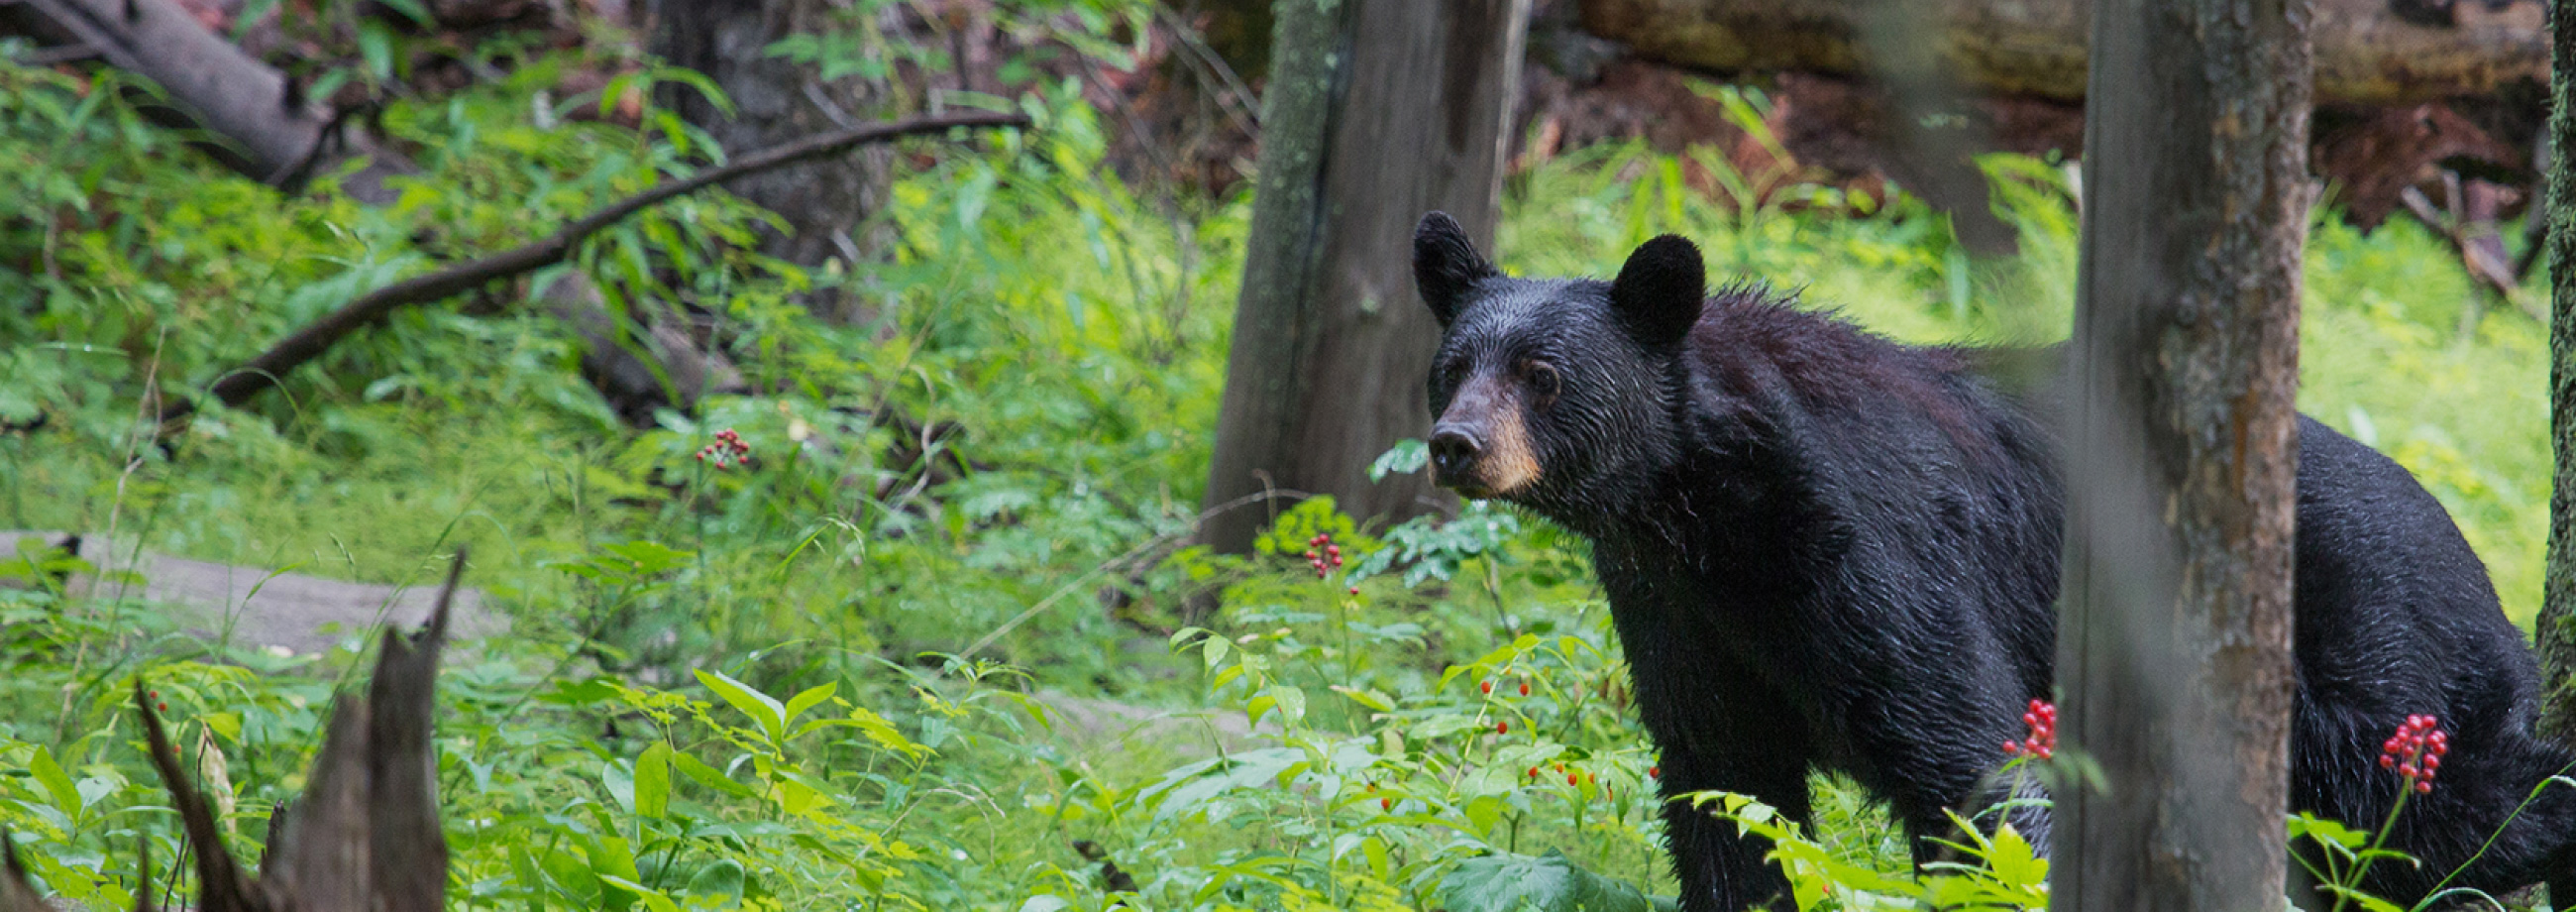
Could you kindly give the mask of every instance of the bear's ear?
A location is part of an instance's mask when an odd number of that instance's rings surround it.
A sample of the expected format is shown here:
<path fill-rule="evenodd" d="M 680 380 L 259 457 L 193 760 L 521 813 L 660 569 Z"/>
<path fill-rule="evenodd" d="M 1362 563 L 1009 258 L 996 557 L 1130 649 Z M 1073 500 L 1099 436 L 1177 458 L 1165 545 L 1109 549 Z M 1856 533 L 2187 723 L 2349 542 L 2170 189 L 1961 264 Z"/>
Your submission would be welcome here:
<path fill-rule="evenodd" d="M 1683 338 L 1698 321 L 1705 299 L 1705 273 L 1700 251 L 1691 241 L 1675 235 L 1664 235 L 1645 242 L 1630 255 L 1609 291 L 1613 312 L 1636 339 L 1650 345 L 1670 344 Z"/>
<path fill-rule="evenodd" d="M 1443 328 L 1448 327 L 1458 316 L 1473 285 L 1478 281 L 1500 275 L 1499 271 L 1479 254 L 1459 223 L 1445 213 L 1433 210 L 1421 219 L 1414 236 L 1414 270 L 1418 291 Z"/>

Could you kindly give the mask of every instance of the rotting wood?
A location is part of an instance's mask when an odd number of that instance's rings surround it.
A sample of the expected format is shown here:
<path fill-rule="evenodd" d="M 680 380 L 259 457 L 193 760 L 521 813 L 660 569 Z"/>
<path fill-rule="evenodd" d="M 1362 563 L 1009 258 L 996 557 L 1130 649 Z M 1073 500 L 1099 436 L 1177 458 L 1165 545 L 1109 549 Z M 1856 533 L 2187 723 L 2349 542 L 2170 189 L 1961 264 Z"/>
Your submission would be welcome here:
<path fill-rule="evenodd" d="M 1900 8 L 1926 25 L 1915 33 L 1963 88 L 2073 100 L 2084 97 L 2089 38 L 2086 11 L 2101 4 L 2084 0 L 1915 0 L 1901 5 L 1877 0 L 1582 0 L 1583 22 L 1595 34 L 1628 43 L 1646 57 L 1718 72 L 1808 72 L 1859 75 L 1879 69 L 1865 38 L 1869 19 Z M 2549 63 L 2541 0 L 2449 3 L 2447 24 L 2423 24 L 2399 17 L 2386 0 L 2315 0 L 2313 20 L 2316 101 L 2392 104 L 2483 94 L 2515 81 L 2545 82 Z"/>

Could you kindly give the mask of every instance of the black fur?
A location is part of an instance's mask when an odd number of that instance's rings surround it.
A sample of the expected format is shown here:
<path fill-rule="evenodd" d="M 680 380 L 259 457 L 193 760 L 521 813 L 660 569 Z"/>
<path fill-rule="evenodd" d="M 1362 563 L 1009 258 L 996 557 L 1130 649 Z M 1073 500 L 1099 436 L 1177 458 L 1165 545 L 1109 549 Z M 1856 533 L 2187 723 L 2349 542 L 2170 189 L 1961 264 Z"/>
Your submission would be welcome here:
<path fill-rule="evenodd" d="M 1500 272 L 1478 253 L 1461 225 L 1446 213 L 1434 211 L 1419 221 L 1414 240 L 1414 265 L 1418 291 L 1444 328 L 1453 321 L 1476 283 L 1499 276 Z"/>
<path fill-rule="evenodd" d="M 1675 307 L 1670 296 L 1700 283 L 1697 252 L 1679 239 L 1657 239 L 1633 255 L 1617 282 L 1484 278 L 1443 286 L 1446 331 L 1428 384 L 1433 415 L 1452 422 L 1452 394 L 1472 376 L 1509 377 L 1519 362 L 1545 360 L 1563 379 L 1553 401 L 1521 414 L 1542 468 L 1539 480 L 1506 498 L 1589 537 L 1630 666 L 1643 722 L 1660 747 L 1666 795 L 1713 789 L 1747 793 L 1804 821 L 1810 771 L 1841 771 L 1868 788 L 1917 839 L 1948 833 L 1945 811 L 1991 800 L 1979 783 L 2005 759 L 2028 700 L 2050 698 L 2064 490 L 2053 436 L 2030 408 L 1975 376 L 1966 351 L 1897 345 L 1752 285 L 1721 289 L 1700 308 Z M 2500 610 L 2483 568 L 2438 504 L 2395 463 L 2324 426 L 2302 418 L 2296 563 L 2298 697 L 2292 780 L 2294 806 L 2368 829 L 2382 820 L 2400 782 L 2376 764 L 2380 744 L 2410 712 L 2438 715 L 2454 741 L 2433 793 L 2411 801 L 2392 844 L 2425 863 L 2375 865 L 2366 888 L 2409 904 L 2474 853 L 2538 784 L 2576 758 L 2531 736 L 2537 684 L 2531 653 Z M 1685 910 L 1735 910 L 1779 896 L 1784 879 L 1732 825 L 1676 804 L 1665 815 Z M 2576 790 L 2551 788 L 2452 884 L 2500 892 L 2569 870 Z M 1447 278 L 1484 258 L 1450 243 L 1417 246 L 1417 274 Z M 2044 847 L 2045 812 L 2023 810 L 2013 820 Z M 1659 320 L 1687 309 L 1693 318 L 1677 330 Z"/>

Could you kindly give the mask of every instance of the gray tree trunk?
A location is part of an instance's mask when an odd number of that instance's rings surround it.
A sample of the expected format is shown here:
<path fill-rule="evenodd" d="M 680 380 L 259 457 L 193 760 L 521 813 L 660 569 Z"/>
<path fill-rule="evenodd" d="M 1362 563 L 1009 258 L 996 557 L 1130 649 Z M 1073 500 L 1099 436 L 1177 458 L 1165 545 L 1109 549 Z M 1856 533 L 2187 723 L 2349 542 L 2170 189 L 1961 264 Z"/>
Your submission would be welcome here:
<path fill-rule="evenodd" d="M 2293 695 L 2291 654 L 2297 309 L 2309 192 L 2306 158 L 2312 75 L 2308 0 L 2096 0 L 2094 14 L 2081 270 L 2067 416 L 2070 497 L 2058 666 L 2066 746 L 2102 769 L 2105 789 L 2067 783 L 2056 796 L 2052 907 L 2079 910 L 2278 910 L 2284 898 L 2288 728 Z"/>
<path fill-rule="evenodd" d="M 1264 113 L 1257 196 L 1207 494 L 1211 508 L 1268 491 L 1330 494 L 1355 517 L 1402 517 L 1423 511 L 1433 494 L 1424 476 L 1392 476 L 1382 485 L 1367 480 L 1368 465 L 1401 438 L 1423 436 L 1429 423 L 1423 385 L 1439 330 L 1412 287 L 1409 241 L 1414 224 L 1427 209 L 1450 211 L 1480 240 L 1490 241 L 1496 223 L 1505 131 L 1517 82 L 1529 0 L 1280 0 Z M 1246 552 L 1280 505 L 1220 512 L 1202 530 L 1204 540 L 1222 552 Z"/>
<path fill-rule="evenodd" d="M 2547 252 L 2551 286 L 2551 435 L 2555 465 L 2546 560 L 2544 601 L 2535 629 L 2545 682 L 2540 734 L 2564 744 L 2576 745 L 2576 228 L 2576 157 L 2562 152 L 2551 160 L 2546 177 Z M 2576 12 L 2560 0 L 2551 25 L 2552 55 L 2557 62 L 2552 79 L 2553 114 L 2548 125 L 2550 147 L 2559 150 L 2576 150 L 2576 62 Z M 2559 908 L 2576 907 L 2576 882 L 2552 882 L 2550 900 Z"/>
<path fill-rule="evenodd" d="M 694 88 L 667 85 L 665 100 L 688 122 L 709 132 L 727 151 L 738 155 L 883 116 L 889 106 L 886 87 L 853 77 L 824 81 L 814 67 L 766 53 L 770 45 L 790 35 L 828 33 L 853 26 L 832 0 L 655 0 L 650 7 L 654 51 L 671 63 L 706 75 L 728 95 L 736 108 L 730 117 Z M 781 216 L 790 230 L 785 233 L 764 230 L 763 253 L 803 266 L 818 267 L 835 258 L 853 258 L 876 246 L 862 231 L 867 217 L 886 207 L 893 170 L 893 148 L 880 145 L 796 170 L 752 176 L 728 188 L 734 193 Z M 862 302 L 845 296 L 808 302 L 828 317 L 850 322 L 863 318 Z"/>

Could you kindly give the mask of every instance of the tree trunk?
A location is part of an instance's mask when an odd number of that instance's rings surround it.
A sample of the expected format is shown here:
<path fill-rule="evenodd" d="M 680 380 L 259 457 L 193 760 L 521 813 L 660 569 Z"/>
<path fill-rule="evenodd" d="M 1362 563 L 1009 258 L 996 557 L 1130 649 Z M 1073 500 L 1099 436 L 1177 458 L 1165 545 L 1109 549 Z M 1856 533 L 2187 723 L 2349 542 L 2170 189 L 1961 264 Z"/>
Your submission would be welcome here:
<path fill-rule="evenodd" d="M 2086 57 L 2086 0 L 1749 0 L 1582 0 L 1585 25 L 1596 34 L 1628 43 L 1650 58 L 1716 71 L 1792 71 L 1857 74 L 1874 71 L 1867 20 L 1901 9 L 1930 23 L 1915 40 L 1945 62 L 1962 87 L 2071 100 L 2084 97 Z M 2315 95 L 2318 101 L 2387 104 L 2424 102 L 2487 93 L 2510 81 L 2546 79 L 2549 57 L 2542 29 L 2541 0 L 2443 3 L 2447 23 L 2421 23 L 2399 18 L 2389 0 L 2314 0 Z"/>
<path fill-rule="evenodd" d="M 729 115 L 696 89 L 681 85 L 666 86 L 666 102 L 734 154 L 776 146 L 800 137 L 846 127 L 884 115 L 890 107 L 884 87 L 856 76 L 824 81 L 815 67 L 767 53 L 771 44 L 790 35 L 828 33 L 850 26 L 832 0 L 655 0 L 651 11 L 654 51 L 673 64 L 705 74 L 730 97 L 735 110 Z M 790 173 L 757 174 L 729 187 L 732 192 L 780 216 L 789 228 L 785 234 L 764 229 L 763 253 L 803 266 L 816 268 L 835 258 L 855 258 L 875 245 L 862 231 L 869 215 L 886 208 L 894 161 L 891 147 L 874 147 Z M 808 301 L 821 314 L 847 323 L 865 318 L 860 301 L 853 295 Z"/>
<path fill-rule="evenodd" d="M 2288 726 L 2293 695 L 2291 655 L 2297 305 L 2309 193 L 2306 160 L 2311 71 L 2308 0 L 2096 0 L 2080 293 L 2068 400 L 2069 504 L 2058 664 L 2068 746 L 2104 773 L 2100 790 L 2069 782 L 2057 793 L 2053 907 L 2080 910 L 2248 910 L 2281 908 L 2284 893 Z"/>
<path fill-rule="evenodd" d="M 2551 436 L 2555 463 L 2545 573 L 2544 604 L 2534 627 L 2544 678 L 2542 714 L 2537 727 L 2542 737 L 2576 746 L 2576 227 L 2576 157 L 2564 153 L 2576 149 L 2576 64 L 2576 10 L 2560 8 L 2551 22 L 2552 53 L 2559 62 L 2551 82 L 2553 113 L 2548 126 L 2549 147 L 2561 151 L 2548 163 L 2545 217 L 2551 225 L 2546 241 L 2551 285 Z M 2552 903 L 2561 909 L 2576 906 L 2576 883 L 2556 881 L 2549 886 Z"/>
<path fill-rule="evenodd" d="M 1399 439 L 1422 435 L 1429 424 L 1422 387 L 1439 330 L 1414 292 L 1409 262 L 1411 229 L 1425 210 L 1452 212 L 1479 240 L 1490 240 L 1496 223 L 1505 128 L 1516 86 L 1529 0 L 1280 0 L 1265 111 L 1256 203 L 1207 495 L 1211 507 L 1272 490 L 1331 494 L 1352 516 L 1393 518 L 1419 513 L 1432 493 L 1425 476 L 1403 475 L 1372 485 L 1365 470 Z M 1245 508 L 1215 515 L 1202 532 L 1219 551 L 1246 552 L 1275 511 Z"/>

